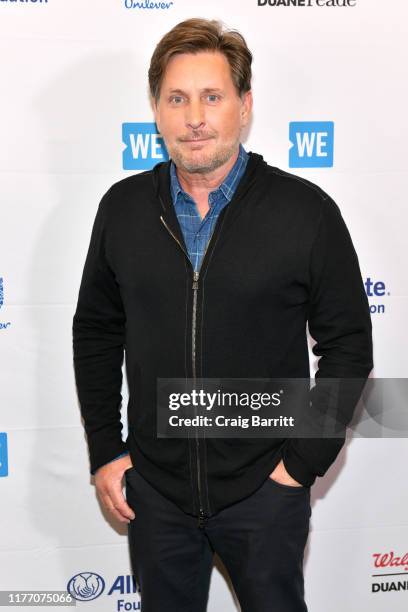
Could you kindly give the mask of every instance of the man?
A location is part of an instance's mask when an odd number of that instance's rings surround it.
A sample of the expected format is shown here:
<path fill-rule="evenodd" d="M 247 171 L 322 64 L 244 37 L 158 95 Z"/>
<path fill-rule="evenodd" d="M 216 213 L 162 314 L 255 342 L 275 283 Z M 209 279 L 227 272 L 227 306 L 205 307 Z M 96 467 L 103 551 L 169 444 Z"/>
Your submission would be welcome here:
<path fill-rule="evenodd" d="M 344 438 L 319 439 L 283 438 L 251 439 L 211 438 L 166 439 L 156 437 L 156 384 L 158 378 L 237 378 L 310 377 L 306 325 L 316 342 L 312 352 L 320 358 L 316 380 L 329 377 L 366 378 L 373 367 L 370 313 L 356 253 L 337 204 L 315 184 L 267 164 L 260 154 L 246 151 L 239 139 L 252 114 L 251 55 L 241 34 L 222 30 L 220 22 L 192 18 L 177 25 L 161 39 L 153 54 L 148 73 L 156 123 L 171 160 L 115 183 L 102 197 L 94 223 L 73 323 L 75 374 L 97 493 L 115 518 L 129 524 L 129 541 L 133 570 L 140 585 L 144 612 L 163 610 L 200 612 L 206 609 L 213 554 L 217 552 L 229 572 L 243 612 L 305 612 L 302 560 L 310 524 L 310 489 L 317 476 L 323 476 L 344 444 Z M 120 403 L 124 352 L 129 390 L 127 441 L 121 440 Z M 126 476 L 126 500 L 122 492 L 122 477 Z M 354 405 L 348 406 L 347 420 L 351 420 Z"/>

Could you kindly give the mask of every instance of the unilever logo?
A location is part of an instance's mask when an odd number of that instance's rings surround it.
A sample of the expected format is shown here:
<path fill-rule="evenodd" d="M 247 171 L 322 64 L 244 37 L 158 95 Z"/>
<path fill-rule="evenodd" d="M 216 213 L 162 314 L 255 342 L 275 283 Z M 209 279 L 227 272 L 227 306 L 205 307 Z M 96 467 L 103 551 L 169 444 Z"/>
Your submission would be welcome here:
<path fill-rule="evenodd" d="M 125 147 L 123 151 L 123 170 L 149 170 L 158 163 L 162 161 L 167 161 L 169 157 L 162 137 L 157 131 L 155 122 L 146 122 L 144 123 L 124 123 L 122 126 L 122 140 Z"/>
<path fill-rule="evenodd" d="M 105 587 L 105 582 L 101 576 L 92 572 L 81 572 L 70 579 L 67 585 L 67 590 L 76 600 L 85 601 L 89 601 L 95 599 L 100 595 L 101 595 Z"/>
<path fill-rule="evenodd" d="M 323 167 L 333 167 L 334 135 L 334 122 L 328 121 L 326 122 L 289 122 L 289 138 L 290 142 L 289 159 L 289 167 L 298 168 Z"/>
<path fill-rule="evenodd" d="M 3 306 L 4 300 L 3 277 L 0 277 L 0 308 Z M 11 323 L 9 322 L 1 322 L 0 320 L 0 330 L 3 329 L 5 329 L 11 325 Z"/>
<path fill-rule="evenodd" d="M 140 0 L 142 1 L 136 0 L 124 0 L 124 7 L 127 9 L 168 9 L 175 3 L 172 1 L 162 1 Z"/>

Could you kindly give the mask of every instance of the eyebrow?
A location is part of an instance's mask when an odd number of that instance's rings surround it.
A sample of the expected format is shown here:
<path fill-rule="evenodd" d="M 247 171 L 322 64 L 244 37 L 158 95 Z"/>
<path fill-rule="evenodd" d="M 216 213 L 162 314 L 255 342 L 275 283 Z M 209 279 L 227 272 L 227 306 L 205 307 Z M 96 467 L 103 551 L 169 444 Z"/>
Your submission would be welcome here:
<path fill-rule="evenodd" d="M 222 93 L 223 90 L 219 88 L 212 87 L 208 87 L 200 90 L 200 91 L 204 93 L 211 92 L 218 92 Z M 170 94 L 175 94 L 173 93 L 181 94 L 185 94 L 188 92 L 185 92 L 181 89 L 177 89 L 171 89 L 167 92 Z"/>

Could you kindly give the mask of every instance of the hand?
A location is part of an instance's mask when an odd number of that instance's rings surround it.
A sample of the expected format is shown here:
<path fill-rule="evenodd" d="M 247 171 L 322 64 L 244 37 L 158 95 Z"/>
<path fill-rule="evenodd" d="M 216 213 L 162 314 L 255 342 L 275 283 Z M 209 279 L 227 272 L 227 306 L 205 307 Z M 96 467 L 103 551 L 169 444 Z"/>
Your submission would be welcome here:
<path fill-rule="evenodd" d="M 135 515 L 132 509 L 127 503 L 122 490 L 122 480 L 124 472 L 133 466 L 129 454 L 104 465 L 97 469 L 95 473 L 95 484 L 99 498 L 104 507 L 116 518 L 121 522 L 129 523 L 130 519 L 134 519 Z"/>
<path fill-rule="evenodd" d="M 272 480 L 276 480 L 278 483 L 290 486 L 303 486 L 303 485 L 291 477 L 289 473 L 287 472 L 282 459 L 275 468 L 274 470 L 269 476 Z"/>

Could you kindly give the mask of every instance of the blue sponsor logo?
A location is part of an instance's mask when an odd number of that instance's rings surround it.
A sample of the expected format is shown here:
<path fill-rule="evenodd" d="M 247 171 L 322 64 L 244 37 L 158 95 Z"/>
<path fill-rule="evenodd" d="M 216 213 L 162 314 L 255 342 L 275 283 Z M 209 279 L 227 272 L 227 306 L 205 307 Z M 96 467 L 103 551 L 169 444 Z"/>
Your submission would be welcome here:
<path fill-rule="evenodd" d="M 106 596 L 112 596 L 117 599 L 115 605 L 115 610 L 141 610 L 140 588 L 134 575 L 120 575 L 115 578 L 109 591 L 105 591 L 105 582 L 101 575 L 94 572 L 81 572 L 72 577 L 68 582 L 67 586 L 67 590 L 76 600 L 83 601 L 90 601 L 95 599 L 101 595 L 104 591 Z M 126 599 L 122 596 L 133 596 L 138 595 L 137 601 L 133 597 Z"/>
<path fill-rule="evenodd" d="M 334 133 L 334 122 L 329 121 L 327 122 L 289 122 L 289 138 L 290 142 L 289 159 L 289 167 L 298 168 L 323 167 L 333 167 Z"/>
<path fill-rule="evenodd" d="M 4 477 L 8 476 L 8 452 L 7 437 L 7 433 L 0 432 L 0 477 Z"/>
<path fill-rule="evenodd" d="M 141 610 L 140 590 L 140 586 L 138 585 L 134 575 L 119 575 L 115 580 L 107 595 L 119 596 L 116 602 L 116 610 L 120 611 L 133 610 Z M 123 595 L 133 595 L 137 593 L 140 599 L 136 602 L 133 598 L 129 599 L 122 598 Z"/>
<path fill-rule="evenodd" d="M 88 601 L 96 599 L 97 597 L 101 595 L 105 587 L 105 581 L 100 575 L 92 572 L 81 572 L 71 578 L 67 585 L 67 590 L 74 599 L 81 601 Z"/>
<path fill-rule="evenodd" d="M 167 161 L 169 158 L 162 136 L 157 132 L 156 123 L 124 123 L 122 127 L 122 138 L 123 144 L 127 146 L 123 151 L 123 169 L 128 170 L 149 170 L 158 163 L 162 161 Z"/>
<path fill-rule="evenodd" d="M 4 278 L 0 277 L 0 309 L 3 305 L 4 301 L 4 296 L 3 279 Z M 2 329 L 6 329 L 12 324 L 9 322 L 1 322 L 0 320 L 0 330 Z"/>
<path fill-rule="evenodd" d="M 154 1 L 150 0 L 124 0 L 124 7 L 128 9 L 151 9 L 149 10 L 156 9 L 168 9 L 173 6 L 174 2 L 170 1 L 159 0 Z"/>
<path fill-rule="evenodd" d="M 372 314 L 385 314 L 385 303 L 372 303 L 371 299 L 372 300 L 380 301 L 385 296 L 389 296 L 390 292 L 386 288 L 384 281 L 374 281 L 369 277 L 367 277 L 364 283 L 367 296 L 369 298 L 370 312 Z"/>
<path fill-rule="evenodd" d="M 122 595 L 127 594 L 131 594 L 140 593 L 140 588 L 138 584 L 134 575 L 128 575 L 120 575 L 116 578 L 107 594 L 107 595 L 111 595 L 117 593 Z"/>

